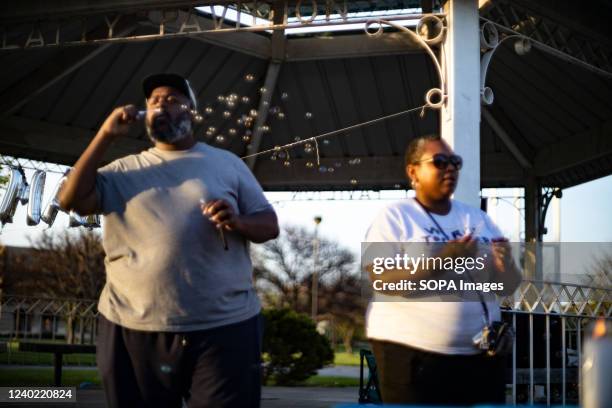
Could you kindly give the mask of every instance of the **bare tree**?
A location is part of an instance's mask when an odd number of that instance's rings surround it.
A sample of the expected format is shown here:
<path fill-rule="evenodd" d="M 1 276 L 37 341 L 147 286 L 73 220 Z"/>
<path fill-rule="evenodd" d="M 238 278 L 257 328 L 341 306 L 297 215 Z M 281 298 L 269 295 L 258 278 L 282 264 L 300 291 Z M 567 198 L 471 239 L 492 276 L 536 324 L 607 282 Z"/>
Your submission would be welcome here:
<path fill-rule="evenodd" d="M 334 333 L 341 338 L 346 352 L 352 353 L 352 341 L 355 336 L 356 332 L 363 329 L 365 318 L 366 298 L 362 296 L 362 282 L 359 273 L 341 274 L 332 273 L 328 278 L 324 284 L 320 286 L 319 293 L 319 308 L 323 312 L 325 317 L 331 322 Z"/>
<path fill-rule="evenodd" d="M 100 295 L 105 282 L 104 253 L 99 232 L 81 229 L 77 231 L 65 231 L 58 235 L 45 233 L 32 242 L 33 249 L 30 254 L 30 259 L 22 260 L 23 269 L 29 278 L 22 280 L 16 288 L 27 293 L 58 298 L 95 299 Z"/>
<path fill-rule="evenodd" d="M 254 272 L 256 285 L 265 305 L 272 307 L 288 307 L 296 311 L 309 314 L 311 309 L 313 272 L 315 267 L 313 253 L 314 233 L 302 227 L 292 226 L 284 226 L 278 239 L 253 248 Z M 338 334 L 342 337 L 347 351 L 351 351 L 351 342 L 355 333 L 363 324 L 365 305 L 361 296 L 360 278 L 354 254 L 337 243 L 323 238 L 319 238 L 319 253 L 316 267 L 319 282 L 318 287 L 318 302 L 319 320 L 329 320 Z"/>
<path fill-rule="evenodd" d="M 584 281 L 586 285 L 603 288 L 608 288 L 612 287 L 612 254 L 608 253 L 594 260 L 590 269 L 584 276 Z"/>
<path fill-rule="evenodd" d="M 33 248 L 20 257 L 18 264 L 19 278 L 12 286 L 12 291 L 16 294 L 31 295 L 54 298 L 75 299 L 75 305 L 78 300 L 92 300 L 98 298 L 105 283 L 104 252 L 101 242 L 101 238 L 98 232 L 81 229 L 77 231 L 65 231 L 59 235 L 55 234 L 45 233 L 32 242 Z M 70 305 L 67 315 L 67 342 L 71 344 L 74 340 L 74 332 L 75 316 Z"/>

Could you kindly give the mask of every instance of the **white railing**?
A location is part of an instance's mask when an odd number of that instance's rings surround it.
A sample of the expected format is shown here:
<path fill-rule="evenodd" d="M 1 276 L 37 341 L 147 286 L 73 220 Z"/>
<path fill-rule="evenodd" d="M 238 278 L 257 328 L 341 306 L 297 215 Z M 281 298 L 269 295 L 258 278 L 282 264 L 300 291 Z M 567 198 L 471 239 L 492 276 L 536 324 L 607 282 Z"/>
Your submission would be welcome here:
<path fill-rule="evenodd" d="M 580 399 L 579 379 L 582 343 L 585 337 L 585 329 L 596 319 L 612 319 L 612 288 L 606 288 L 554 282 L 524 280 L 513 296 L 501 300 L 504 319 L 511 322 L 517 333 L 511 360 L 512 403 L 519 403 L 574 404 L 578 404 Z"/>

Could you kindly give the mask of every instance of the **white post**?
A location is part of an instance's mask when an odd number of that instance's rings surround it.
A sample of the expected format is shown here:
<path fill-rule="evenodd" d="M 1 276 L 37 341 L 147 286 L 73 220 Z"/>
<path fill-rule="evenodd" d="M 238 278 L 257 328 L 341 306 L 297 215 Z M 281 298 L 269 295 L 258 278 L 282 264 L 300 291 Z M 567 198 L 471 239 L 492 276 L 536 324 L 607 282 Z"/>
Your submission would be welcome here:
<path fill-rule="evenodd" d="M 446 73 L 447 89 L 447 103 L 441 111 L 441 135 L 454 150 L 458 154 L 464 158 L 464 165 L 454 197 L 458 200 L 479 208 L 480 176 L 480 45 L 478 0 L 448 0 L 445 4 L 444 8 L 447 18 L 447 25 L 448 29 L 443 46 L 444 54 L 442 58 Z"/>
<path fill-rule="evenodd" d="M 553 196 L 551 201 L 552 211 L 553 231 L 552 238 L 554 253 L 554 276 L 553 280 L 557 282 L 562 282 L 562 275 L 561 252 L 562 248 L 560 244 L 561 240 L 561 199 Z"/>
<path fill-rule="evenodd" d="M 553 196 L 551 203 L 552 208 L 553 232 L 552 237 L 552 241 L 557 243 L 561 241 L 561 201 L 558 197 Z"/>

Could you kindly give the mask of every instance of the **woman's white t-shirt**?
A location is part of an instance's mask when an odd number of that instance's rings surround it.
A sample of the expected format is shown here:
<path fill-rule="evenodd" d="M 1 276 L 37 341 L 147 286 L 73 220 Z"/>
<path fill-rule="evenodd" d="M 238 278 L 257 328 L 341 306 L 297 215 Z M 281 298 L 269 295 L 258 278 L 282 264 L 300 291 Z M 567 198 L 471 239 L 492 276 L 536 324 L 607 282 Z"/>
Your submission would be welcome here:
<path fill-rule="evenodd" d="M 369 304 L 366 317 L 367 338 L 393 342 L 429 351 L 446 354 L 476 354 L 480 351 L 472 344 L 472 339 L 483 327 L 483 308 L 481 303 L 477 301 L 442 302 L 438 301 L 376 301 L 376 294 L 374 300 Z M 412 198 L 390 204 L 377 215 L 366 234 L 365 242 L 387 242 L 391 243 L 414 242 L 446 242 L 445 234 L 450 239 L 457 239 L 469 232 L 480 242 L 488 243 L 491 239 L 503 237 L 502 233 L 485 212 L 451 199 L 451 211 L 446 215 L 431 214 L 444 231 L 443 234 L 418 202 Z M 500 320 L 500 309 L 497 301 L 487 301 L 491 321 Z"/>

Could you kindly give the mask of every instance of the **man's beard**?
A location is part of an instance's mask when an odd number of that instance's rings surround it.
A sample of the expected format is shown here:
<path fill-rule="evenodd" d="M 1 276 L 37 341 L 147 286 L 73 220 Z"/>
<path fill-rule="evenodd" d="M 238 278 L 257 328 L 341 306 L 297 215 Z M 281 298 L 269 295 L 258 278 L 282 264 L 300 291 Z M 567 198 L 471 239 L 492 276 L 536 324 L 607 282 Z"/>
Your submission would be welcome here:
<path fill-rule="evenodd" d="M 153 119 L 152 123 L 146 125 L 147 136 L 152 140 L 153 143 L 158 142 L 169 144 L 173 144 L 183 139 L 192 133 L 192 123 L 191 118 L 184 114 L 173 120 L 167 113 L 163 113 L 160 115 L 165 115 L 167 120 L 167 129 L 161 131 L 155 124 L 157 117 Z"/>

